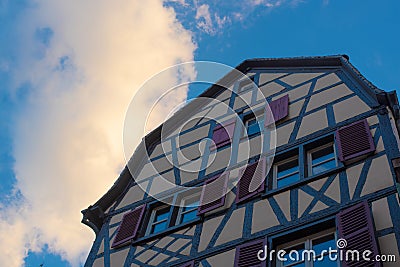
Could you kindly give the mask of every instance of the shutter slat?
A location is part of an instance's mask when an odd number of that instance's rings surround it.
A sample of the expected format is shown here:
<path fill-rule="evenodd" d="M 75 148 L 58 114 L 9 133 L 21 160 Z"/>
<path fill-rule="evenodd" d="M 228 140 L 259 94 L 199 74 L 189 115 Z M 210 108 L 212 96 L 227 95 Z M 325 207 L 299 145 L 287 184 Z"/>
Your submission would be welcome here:
<path fill-rule="evenodd" d="M 222 206 L 225 204 L 225 198 L 227 190 L 228 180 L 228 175 L 229 174 L 225 173 L 221 175 L 216 177 L 206 180 L 203 186 L 200 202 L 197 213 L 199 214 L 203 214 L 209 211 L 213 210 Z"/>
<path fill-rule="evenodd" d="M 212 138 L 214 142 L 213 149 L 221 147 L 231 143 L 231 141 L 233 137 L 236 121 L 236 119 L 232 119 L 227 121 L 221 125 L 221 124 L 216 125 L 213 131 L 213 136 Z"/>
<path fill-rule="evenodd" d="M 259 239 L 261 240 L 257 240 L 250 242 L 246 243 L 237 247 L 236 249 L 234 267 L 265 267 L 266 265 L 266 261 L 261 261 L 259 260 L 257 255 L 259 250 L 264 250 L 265 240 L 263 239 Z"/>
<path fill-rule="evenodd" d="M 347 245 L 344 249 L 344 253 L 348 250 L 358 250 L 361 256 L 364 250 L 370 250 L 372 253 L 371 258 L 375 257 L 379 253 L 377 244 L 370 210 L 367 201 L 361 203 L 339 212 L 336 217 L 337 218 L 337 222 L 339 238 L 343 238 L 347 241 Z M 380 262 L 369 262 L 362 259 L 360 255 L 360 261 L 343 261 L 341 266 L 350 266 L 355 267 L 370 266 L 379 267 L 381 266 Z"/>
<path fill-rule="evenodd" d="M 262 159 L 245 167 L 240 170 L 239 175 L 239 180 L 237 184 L 236 197 L 236 203 L 241 202 L 263 191 L 265 187 L 266 165 L 266 158 L 262 158 Z"/>
<path fill-rule="evenodd" d="M 338 143 L 339 153 L 339 159 L 343 162 L 375 151 L 375 147 L 368 123 L 366 119 L 365 119 L 343 127 L 336 131 L 336 139 Z"/>
<path fill-rule="evenodd" d="M 136 208 L 136 209 L 125 214 L 124 215 L 120 224 L 119 228 L 117 229 L 117 233 L 114 239 L 113 243 L 111 247 L 113 248 L 120 245 L 125 243 L 135 238 L 139 228 L 145 209 L 145 207 L 147 206 L 143 205 Z"/>
<path fill-rule="evenodd" d="M 269 105 L 271 112 L 268 112 L 267 107 L 266 109 L 264 122 L 265 126 L 268 126 L 274 122 L 278 122 L 278 121 L 283 119 L 288 116 L 289 103 L 289 99 L 288 95 L 285 95 L 285 96 L 270 102 Z"/>

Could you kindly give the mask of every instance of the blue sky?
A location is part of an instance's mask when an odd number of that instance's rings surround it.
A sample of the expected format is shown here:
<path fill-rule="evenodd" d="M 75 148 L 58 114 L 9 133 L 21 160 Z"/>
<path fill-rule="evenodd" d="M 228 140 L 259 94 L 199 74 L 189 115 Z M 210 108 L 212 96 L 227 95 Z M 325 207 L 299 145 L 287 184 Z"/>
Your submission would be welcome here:
<path fill-rule="evenodd" d="M 151 1 L 147 4 L 135 4 L 126 9 L 138 15 L 131 26 L 129 20 L 119 22 L 125 15 L 123 4 L 100 1 L 101 3 L 73 1 L 69 4 L 50 4 L 43 1 L 14 1 L 0 0 L 0 222 L 0 240 L 14 240 L 1 246 L 0 252 L 10 248 L 13 252 L 0 257 L 9 260 L 8 266 L 72 266 L 80 266 L 88 252 L 93 236 L 86 226 L 80 224 L 80 210 L 92 203 L 110 186 L 122 168 L 120 138 L 122 131 L 121 124 L 114 124 L 114 119 L 119 122 L 127 105 L 122 99 L 133 97 L 131 87 L 137 87 L 152 75 L 175 62 L 187 60 L 209 60 L 235 66 L 247 58 L 308 56 L 346 54 L 350 56 L 350 62 L 358 68 L 364 76 L 380 88 L 389 91 L 400 88 L 399 18 L 400 2 L 396 0 L 386 1 L 273 0 L 233 1 Z M 57 221 L 58 211 L 65 208 L 76 217 L 65 223 L 77 223 L 70 229 L 54 230 L 63 223 Z M 80 236 L 80 230 L 88 240 L 74 246 L 66 235 Z M 85 170 L 74 160 L 73 156 L 83 159 Z M 59 194 L 64 203 L 51 203 Z M 101 155 L 107 153 L 113 156 L 91 158 L 92 154 Z M 191 90 L 187 96 L 192 97 L 202 92 Z M 82 172 L 86 181 L 74 180 Z M 86 197 L 81 196 L 89 187 L 92 192 Z M 109 169 L 102 169 L 96 164 L 109 165 Z M 147 27 L 154 20 L 157 27 Z M 170 33 L 165 25 L 175 30 Z M 99 148 L 103 142 L 110 145 Z M 109 112 L 121 108 L 120 112 Z M 81 192 L 75 187 L 83 187 Z M 89 170 L 99 168 L 98 172 Z"/>

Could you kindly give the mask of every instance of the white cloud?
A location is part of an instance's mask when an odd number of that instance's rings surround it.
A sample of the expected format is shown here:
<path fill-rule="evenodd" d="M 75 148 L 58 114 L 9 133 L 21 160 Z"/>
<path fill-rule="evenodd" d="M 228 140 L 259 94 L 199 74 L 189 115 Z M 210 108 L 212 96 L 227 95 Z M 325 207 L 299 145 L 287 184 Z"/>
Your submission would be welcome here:
<path fill-rule="evenodd" d="M 63 1 L 38 0 L 32 8 L 28 9 L 16 27 L 20 37 L 16 44 L 18 53 L 17 64 L 8 70 L 14 78 L 14 89 L 28 82 L 32 88 L 23 103 L 16 103 L 18 110 L 15 123 L 14 147 L 15 169 L 17 181 L 16 187 L 26 199 L 0 209 L 0 239 L 8 241 L 0 243 L 0 261 L 3 266 L 21 266 L 28 251 L 39 251 L 46 243 L 52 252 L 59 254 L 76 267 L 85 260 L 94 238 L 92 230 L 80 223 L 81 217 L 80 211 L 103 195 L 116 179 L 124 164 L 122 145 L 122 131 L 125 112 L 131 98 L 139 86 L 149 77 L 162 69 L 179 62 L 193 60 L 195 45 L 192 40 L 192 34 L 183 28 L 177 20 L 173 9 L 164 7 L 162 0 L 136 1 L 77 0 Z M 53 33 L 48 46 L 43 46 L 34 36 L 35 30 L 50 27 Z M 143 131 L 137 131 L 132 137 L 133 143 L 138 142 L 143 135 Z M 175 97 L 178 102 L 186 98 L 186 91 Z M 194 70 L 186 70 L 186 75 L 193 78 Z M 148 92 L 152 96 L 158 92 Z M 152 103 L 142 103 L 146 106 Z"/>
<path fill-rule="evenodd" d="M 191 0 L 186 0 L 182 4 L 172 5 L 176 7 L 179 19 L 191 28 L 193 24 L 197 30 L 213 36 L 214 35 L 223 33 L 225 29 L 236 22 L 243 23 L 248 23 L 248 20 L 260 15 L 258 11 L 262 11 L 264 15 L 273 9 L 290 7 L 291 8 L 295 8 L 306 0 L 251 0 L 243 1 L 233 0 L 229 2 L 219 1 Z M 173 4 L 181 1 L 179 0 L 171 0 L 167 3 Z M 195 17 L 195 23 L 191 20 Z"/>
<path fill-rule="evenodd" d="M 214 35 L 224 28 L 226 24 L 230 23 L 231 19 L 227 16 L 221 16 L 217 13 L 215 12 L 213 16 L 211 15 L 210 10 L 210 6 L 207 4 L 202 4 L 196 8 L 196 14 L 195 18 L 197 21 L 197 28 L 203 31 L 208 34 L 213 35 Z"/>
<path fill-rule="evenodd" d="M 217 32 L 216 31 L 213 25 L 213 24 L 209 10 L 209 5 L 205 4 L 201 5 L 197 8 L 196 17 L 195 17 L 197 21 L 197 27 L 207 33 L 213 35 Z"/>

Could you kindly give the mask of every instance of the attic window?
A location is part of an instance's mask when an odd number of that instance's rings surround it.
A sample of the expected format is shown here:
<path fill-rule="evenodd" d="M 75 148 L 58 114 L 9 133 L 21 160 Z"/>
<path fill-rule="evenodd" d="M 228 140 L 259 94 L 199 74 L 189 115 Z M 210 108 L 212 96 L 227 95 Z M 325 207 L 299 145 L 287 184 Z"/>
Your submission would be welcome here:
<path fill-rule="evenodd" d="M 243 121 L 244 123 L 245 129 L 243 132 L 243 136 L 245 137 L 249 137 L 257 135 L 261 132 L 264 127 L 264 117 L 261 109 L 261 115 L 259 111 L 255 113 L 251 112 L 243 117 Z"/>

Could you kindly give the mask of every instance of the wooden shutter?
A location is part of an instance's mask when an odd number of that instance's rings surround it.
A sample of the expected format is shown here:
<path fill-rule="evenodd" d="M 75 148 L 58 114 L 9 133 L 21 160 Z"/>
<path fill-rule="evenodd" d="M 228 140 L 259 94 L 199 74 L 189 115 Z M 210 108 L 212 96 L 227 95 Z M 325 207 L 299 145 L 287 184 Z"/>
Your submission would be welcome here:
<path fill-rule="evenodd" d="M 257 255 L 260 250 L 264 250 L 265 241 L 265 239 L 258 240 L 246 243 L 237 247 L 236 248 L 234 267 L 265 267 L 266 265 L 266 261 L 261 261 L 258 259 L 258 255 Z"/>
<path fill-rule="evenodd" d="M 266 165 L 266 159 L 262 158 L 261 160 L 246 166 L 246 167 L 241 169 L 239 173 L 239 180 L 237 184 L 236 195 L 236 203 L 241 202 L 263 191 L 265 187 Z M 259 186 L 256 188 L 257 184 Z"/>
<path fill-rule="evenodd" d="M 347 242 L 347 246 L 345 247 L 345 251 L 350 250 L 358 250 L 360 254 L 360 261 L 342 261 L 342 266 L 347 267 L 347 266 L 356 267 L 372 266 L 377 267 L 382 265 L 378 262 L 366 261 L 362 258 L 362 254 L 365 250 L 369 250 L 373 253 L 368 257 L 371 259 L 379 254 L 370 210 L 367 200 L 363 202 L 339 212 L 336 217 L 338 230 L 338 239 L 343 237 Z"/>
<path fill-rule="evenodd" d="M 225 198 L 227 190 L 228 179 L 228 175 L 229 174 L 225 173 L 221 175 L 207 180 L 206 180 L 203 186 L 202 191 L 200 202 L 200 207 L 199 205 L 197 214 L 203 214 L 207 212 L 223 206 L 225 203 Z"/>
<path fill-rule="evenodd" d="M 289 103 L 289 99 L 288 94 L 284 96 L 269 103 L 270 113 L 266 107 L 266 109 L 264 122 L 265 126 L 268 126 L 274 122 L 278 122 L 279 120 L 283 119 L 288 116 Z"/>
<path fill-rule="evenodd" d="M 194 267 L 194 261 L 189 261 L 191 262 L 187 262 L 182 265 L 178 266 L 181 267 Z"/>
<path fill-rule="evenodd" d="M 336 138 L 338 145 L 338 149 L 339 159 L 343 162 L 372 152 L 375 151 L 375 147 L 368 123 L 366 119 L 365 119 L 340 128 L 336 132 Z"/>
<path fill-rule="evenodd" d="M 142 204 L 142 206 L 136 208 L 136 209 L 125 214 L 124 215 L 121 222 L 116 235 L 113 242 L 112 247 L 113 248 L 120 245 L 125 243 L 135 238 L 142 220 L 146 206 Z"/>
<path fill-rule="evenodd" d="M 213 138 L 212 138 L 215 144 L 216 145 L 212 147 L 213 149 L 221 147 L 226 145 L 230 143 L 233 136 L 236 122 L 236 118 L 228 121 L 221 125 L 221 124 L 216 125 L 213 132 Z"/>

